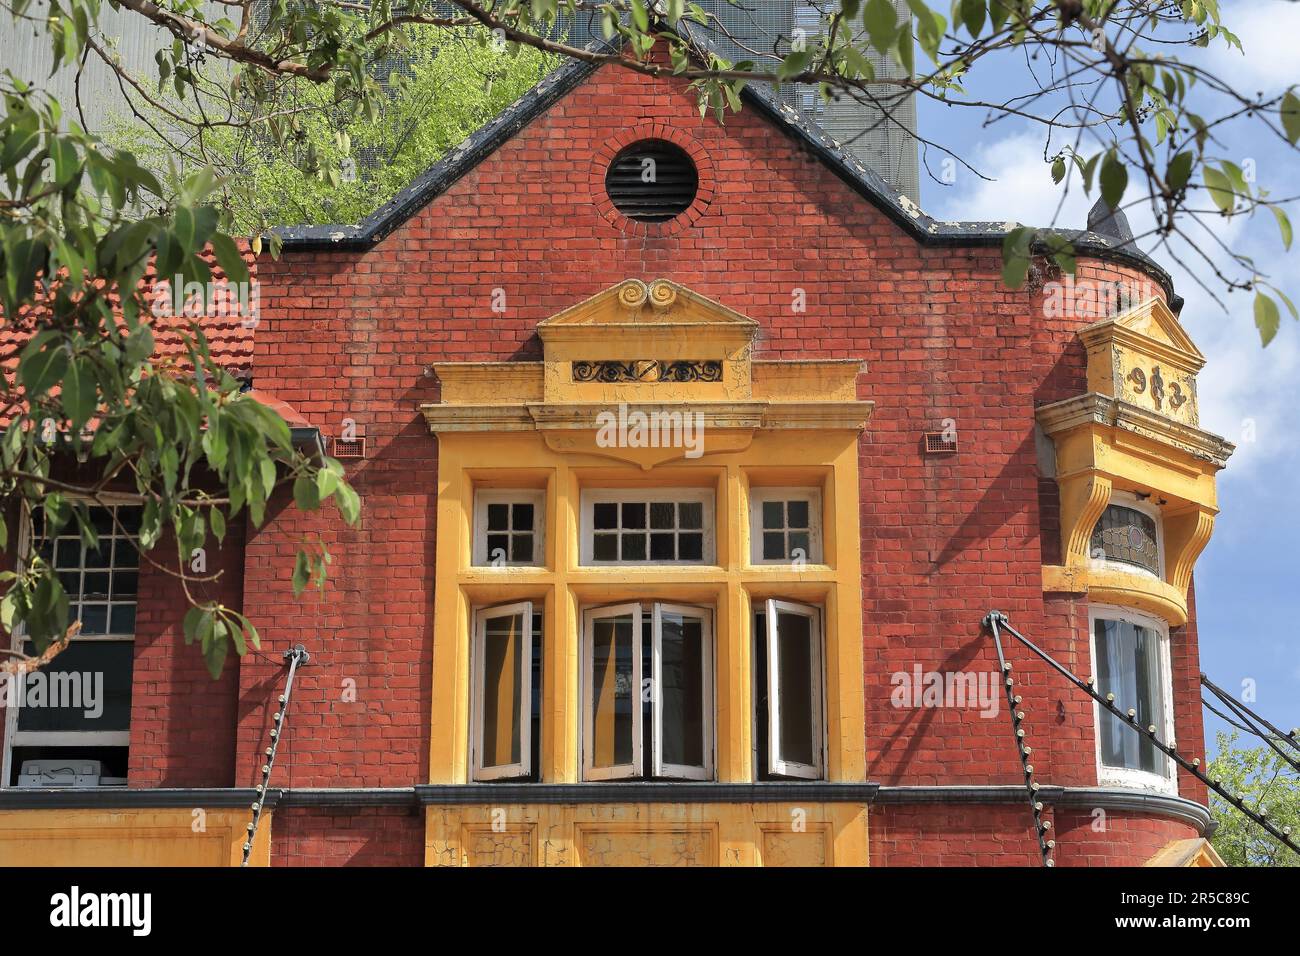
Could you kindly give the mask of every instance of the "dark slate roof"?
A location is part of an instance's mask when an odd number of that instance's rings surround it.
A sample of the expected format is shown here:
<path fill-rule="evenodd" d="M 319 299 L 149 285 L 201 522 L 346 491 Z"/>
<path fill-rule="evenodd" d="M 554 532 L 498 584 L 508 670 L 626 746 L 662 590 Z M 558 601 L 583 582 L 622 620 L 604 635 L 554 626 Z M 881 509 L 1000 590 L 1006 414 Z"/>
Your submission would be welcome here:
<path fill-rule="evenodd" d="M 359 224 L 288 226 L 275 228 L 286 250 L 365 250 L 380 241 L 595 72 L 601 65 L 571 59 L 438 161 L 411 184 Z M 880 175 L 766 89 L 750 83 L 741 93 L 745 105 L 768 118 L 800 147 L 815 156 L 845 182 L 923 245 L 960 247 L 1001 246 L 1006 234 L 1020 223 L 985 221 L 941 221 L 928 216 L 913 200 L 886 182 Z M 1055 231 L 1073 244 L 1076 254 L 1111 260 L 1143 270 L 1163 286 L 1176 313 L 1183 300 L 1174 294 L 1170 274 L 1130 241 L 1089 229 Z"/>

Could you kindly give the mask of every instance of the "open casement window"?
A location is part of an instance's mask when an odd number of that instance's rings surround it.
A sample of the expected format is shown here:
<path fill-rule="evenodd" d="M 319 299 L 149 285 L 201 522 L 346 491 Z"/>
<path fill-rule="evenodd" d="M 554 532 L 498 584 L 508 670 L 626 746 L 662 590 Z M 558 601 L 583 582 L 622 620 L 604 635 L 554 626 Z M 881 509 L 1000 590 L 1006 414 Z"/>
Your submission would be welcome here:
<path fill-rule="evenodd" d="M 750 490 L 750 515 L 751 557 L 752 564 L 793 564 L 799 562 L 822 563 L 821 492 L 815 488 L 777 488 L 757 487 Z"/>
<path fill-rule="evenodd" d="M 1172 703 L 1168 640 L 1164 627 L 1157 621 L 1119 609 L 1095 608 L 1091 616 L 1095 673 L 1098 693 L 1115 695 L 1115 705 L 1123 714 L 1133 708 L 1135 727 L 1097 705 L 1099 783 L 1170 790 L 1175 786 L 1172 762 L 1152 744 L 1147 731 L 1153 725 L 1160 740 L 1173 744 Z"/>
<path fill-rule="evenodd" d="M 582 510 L 580 560 L 584 566 L 650 565 L 698 565 L 714 563 L 714 495 L 712 490 L 692 488 L 650 490 L 630 489 L 587 489 L 582 494 Z"/>
<path fill-rule="evenodd" d="M 478 491 L 475 496 L 472 562 L 475 567 L 504 567 L 537 566 L 543 564 L 544 544 L 543 523 L 545 495 L 541 490 L 519 489 L 491 489 Z"/>
<path fill-rule="evenodd" d="M 584 720 L 583 731 L 584 779 L 591 780 L 646 778 L 709 780 L 713 778 L 713 664 L 712 611 L 694 606 L 632 603 L 588 610 L 584 616 L 583 679 Z"/>
<path fill-rule="evenodd" d="M 473 678 L 471 757 L 473 779 L 481 781 L 535 778 L 538 762 L 536 749 L 539 736 L 540 706 L 540 615 L 534 614 L 531 601 L 480 609 L 475 616 L 471 666 Z"/>
<path fill-rule="evenodd" d="M 139 564 L 137 538 L 143 509 L 133 505 L 92 506 L 87 510 L 98 541 L 93 548 L 85 545 L 75 519 L 54 536 L 37 508 L 24 528 L 20 547 L 25 554 L 35 553 L 52 566 L 69 597 L 69 619 L 80 620 L 82 627 L 66 649 L 45 666 L 13 683 L 19 702 L 5 709 L 4 786 L 33 787 L 64 786 L 125 786 L 127 781 Z M 14 634 L 12 647 L 33 656 L 37 648 L 19 631 Z"/>
<path fill-rule="evenodd" d="M 820 609 L 780 600 L 767 600 L 755 613 L 756 753 L 759 779 L 780 778 L 822 779 L 824 771 L 823 698 L 823 659 Z"/>

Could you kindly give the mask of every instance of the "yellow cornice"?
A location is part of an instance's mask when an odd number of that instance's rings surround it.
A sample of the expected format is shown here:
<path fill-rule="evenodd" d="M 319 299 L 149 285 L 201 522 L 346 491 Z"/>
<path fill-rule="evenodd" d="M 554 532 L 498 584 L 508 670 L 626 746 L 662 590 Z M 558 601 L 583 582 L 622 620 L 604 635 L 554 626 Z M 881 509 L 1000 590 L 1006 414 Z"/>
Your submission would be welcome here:
<path fill-rule="evenodd" d="M 1079 331 L 1079 336 L 1089 350 L 1114 342 L 1122 344 L 1134 350 L 1171 363 L 1192 373 L 1199 371 L 1205 364 L 1205 357 L 1193 342 L 1163 299 L 1155 297 L 1121 314 L 1088 325 Z M 1145 330 L 1153 327 L 1162 335 L 1166 341 Z"/>
<path fill-rule="evenodd" d="M 874 403 L 866 401 L 786 402 L 741 402 L 625 403 L 421 404 L 420 409 L 432 432 L 529 431 L 565 430 L 592 431 L 603 426 L 601 416 L 637 413 L 667 415 L 699 414 L 702 427 L 708 430 L 801 429 L 812 430 L 863 430 L 874 408 Z"/>
<path fill-rule="evenodd" d="M 1223 468 L 1236 446 L 1221 437 L 1191 425 L 1184 424 L 1121 400 L 1097 393 L 1088 393 L 1041 407 L 1036 410 L 1036 418 L 1046 434 L 1053 437 L 1080 428 L 1107 428 L 1142 436 L 1152 440 L 1169 450 L 1186 455 L 1216 470 Z"/>

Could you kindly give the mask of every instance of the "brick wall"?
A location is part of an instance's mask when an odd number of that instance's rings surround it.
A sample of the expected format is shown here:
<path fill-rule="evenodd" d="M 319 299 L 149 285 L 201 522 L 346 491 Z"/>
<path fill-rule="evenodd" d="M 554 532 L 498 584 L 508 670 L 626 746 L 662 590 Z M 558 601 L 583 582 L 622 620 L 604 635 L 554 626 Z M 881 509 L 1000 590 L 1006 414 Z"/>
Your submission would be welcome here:
<path fill-rule="evenodd" d="M 995 658 L 979 619 L 995 606 L 1069 667 L 1087 672 L 1087 604 L 1074 598 L 1041 594 L 1041 564 L 1057 545 L 1054 486 L 1039 475 L 1033 432 L 1034 407 L 1083 391 L 1084 353 L 1073 334 L 1088 318 L 1045 316 L 1043 275 L 1021 293 L 1003 289 L 997 249 L 923 247 L 750 109 L 720 124 L 701 117 L 682 85 L 606 69 L 581 85 L 369 252 L 295 252 L 262 264 L 263 318 L 255 345 L 256 382 L 332 435 L 350 418 L 369 442 L 369 458 L 349 470 L 364 498 L 363 528 L 343 531 L 331 518 L 280 509 L 248 540 L 245 609 L 262 629 L 272 658 L 244 661 L 240 676 L 240 782 L 253 782 L 282 674 L 276 656 L 300 640 L 316 655 L 296 694 L 277 782 L 289 786 L 399 785 L 426 778 L 437 444 L 421 423 L 416 406 L 438 396 L 423 367 L 429 362 L 538 358 L 537 322 L 627 277 L 670 278 L 759 322 L 758 358 L 851 357 L 867 360 L 859 395 L 878 404 L 861 445 L 861 517 L 869 775 L 882 783 L 942 784 L 1020 781 L 1005 711 L 988 720 L 972 709 L 900 709 L 890 704 L 891 674 L 913 669 L 995 671 Z M 670 135 L 698 159 L 703 196 L 685 229 L 626 228 L 602 205 L 595 168 L 630 134 Z M 1091 704 L 1016 647 L 1011 649 L 1040 779 L 1069 786 L 1096 783 Z M 323 531 L 335 559 L 326 595 L 293 599 L 288 585 L 293 551 L 303 532 Z M 920 451 L 921 432 L 939 428 L 945 418 L 955 422 L 961 451 L 954 457 L 926 458 Z M 1143 276 L 1112 264 L 1083 261 L 1079 280 L 1142 282 Z M 1180 739 L 1199 732 L 1183 715 L 1200 708 L 1179 683 Z M 494 289 L 504 291 L 506 312 L 493 313 Z M 798 289 L 806 296 L 807 311 L 792 310 Z M 1188 647 L 1193 627 L 1175 640 Z"/>

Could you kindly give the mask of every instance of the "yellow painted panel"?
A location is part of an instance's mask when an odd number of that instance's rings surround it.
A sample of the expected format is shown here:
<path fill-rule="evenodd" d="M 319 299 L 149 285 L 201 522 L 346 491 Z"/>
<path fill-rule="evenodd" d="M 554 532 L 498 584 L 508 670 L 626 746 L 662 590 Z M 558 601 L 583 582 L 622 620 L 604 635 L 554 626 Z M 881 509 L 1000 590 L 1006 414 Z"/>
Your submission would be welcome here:
<path fill-rule="evenodd" d="M 0 866 L 238 866 L 242 858 L 242 848 L 251 813 L 241 810 L 203 810 L 201 814 L 186 808 L 137 810 L 22 810 L 0 811 Z M 249 865 L 268 866 L 272 813 L 267 812 L 261 820 Z"/>
<path fill-rule="evenodd" d="M 502 806 L 475 805 L 430 807 L 426 824 L 426 866 L 862 866 L 868 863 L 866 806 L 851 804 L 594 804 L 537 804 Z"/>

